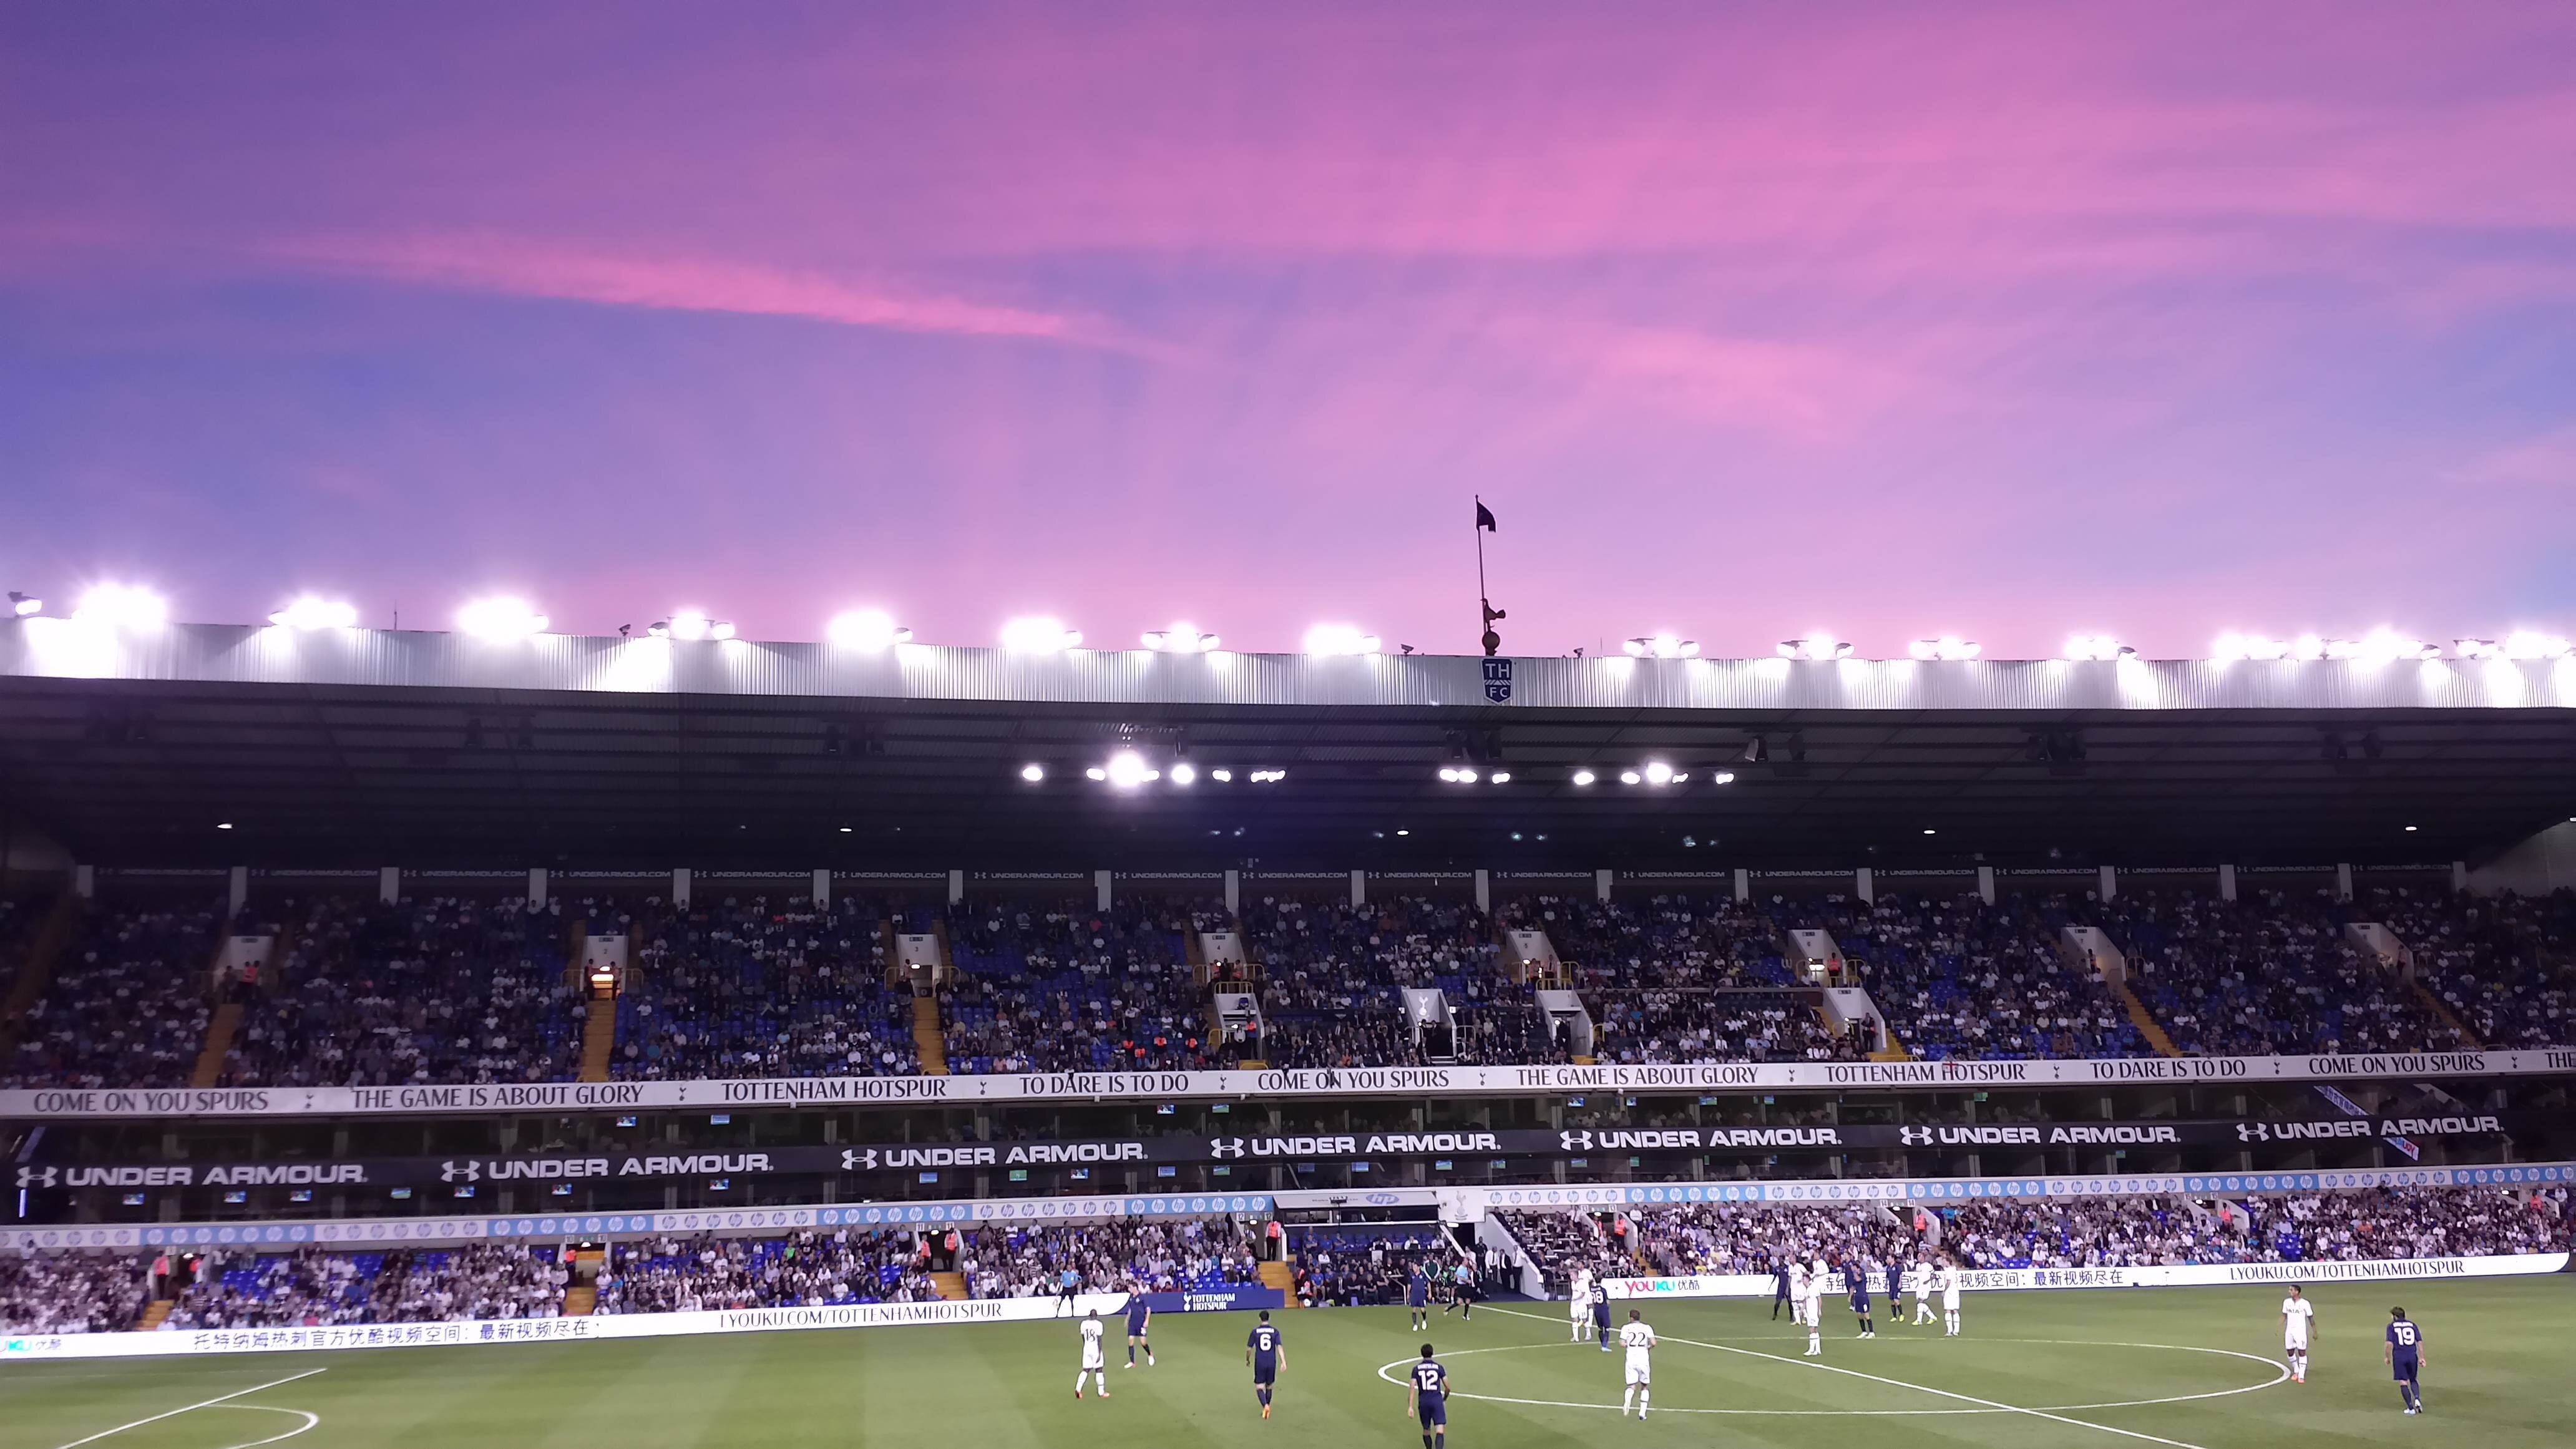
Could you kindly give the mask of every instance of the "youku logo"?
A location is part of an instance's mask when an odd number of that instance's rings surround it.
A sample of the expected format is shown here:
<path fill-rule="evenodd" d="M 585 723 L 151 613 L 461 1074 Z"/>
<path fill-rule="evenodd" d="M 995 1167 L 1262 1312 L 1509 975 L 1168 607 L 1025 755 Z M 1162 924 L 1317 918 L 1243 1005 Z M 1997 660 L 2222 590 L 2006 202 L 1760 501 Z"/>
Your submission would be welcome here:
<path fill-rule="evenodd" d="M 2271 1135 L 2268 1126 L 2262 1123 L 2238 1123 L 2235 1128 L 2239 1140 L 2246 1143 L 2268 1141 Z"/>
<path fill-rule="evenodd" d="M 846 1149 L 839 1155 L 842 1171 L 874 1170 L 879 1164 L 879 1155 L 875 1149 Z"/>
<path fill-rule="evenodd" d="M 1593 1144 L 1593 1134 L 1587 1130 L 1560 1131 L 1560 1143 L 1563 1150 L 1570 1151 L 1589 1151 Z"/>
<path fill-rule="evenodd" d="M 1936 1141 L 1936 1135 L 1932 1128 L 1907 1125 L 1900 1128 L 1901 1145 L 1912 1146 L 1930 1146 Z"/>
<path fill-rule="evenodd" d="M 1211 1157 L 1222 1159 L 1238 1159 L 1244 1157 L 1247 1151 L 1245 1139 L 1238 1137 L 1212 1139 L 1210 1146 Z"/>
<path fill-rule="evenodd" d="M 454 1161 L 442 1161 L 440 1174 L 442 1182 L 453 1182 L 461 1179 L 467 1182 L 478 1182 L 482 1174 L 480 1161 L 470 1159 L 460 1164 Z"/>
<path fill-rule="evenodd" d="M 21 1166 L 17 1172 L 17 1186 L 22 1189 L 35 1188 L 41 1189 L 54 1187 L 58 1181 L 59 1170 L 52 1166 L 39 1167 Z"/>

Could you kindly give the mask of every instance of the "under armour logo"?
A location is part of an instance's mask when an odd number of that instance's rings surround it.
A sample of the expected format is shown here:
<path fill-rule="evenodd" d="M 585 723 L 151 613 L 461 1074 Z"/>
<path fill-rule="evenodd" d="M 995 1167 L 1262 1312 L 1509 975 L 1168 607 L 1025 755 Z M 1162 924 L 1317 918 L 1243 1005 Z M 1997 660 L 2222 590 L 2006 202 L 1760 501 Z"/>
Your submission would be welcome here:
<path fill-rule="evenodd" d="M 1560 1131 L 1561 1148 L 1567 1151 L 1588 1151 L 1593 1145 L 1593 1135 L 1589 1130 Z"/>
<path fill-rule="evenodd" d="M 879 1160 L 877 1150 L 872 1148 L 844 1150 L 841 1154 L 841 1168 L 845 1171 L 870 1170 L 877 1168 Z"/>
<path fill-rule="evenodd" d="M 52 1166 L 38 1167 L 20 1166 L 17 1175 L 18 1188 L 53 1188 L 58 1180 L 58 1169 Z"/>
<path fill-rule="evenodd" d="M 1932 1145 L 1937 1137 L 1930 1127 L 1904 1126 L 1900 1128 L 1901 1141 L 1902 1145 Z"/>
<path fill-rule="evenodd" d="M 441 1182 L 452 1182 L 461 1178 L 468 1182 L 478 1182 L 481 1174 L 479 1161 L 469 1159 L 461 1164 L 453 1161 L 444 1161 L 441 1165 Z"/>
<path fill-rule="evenodd" d="M 2238 1123 L 2235 1130 L 2241 1142 L 2251 1142 L 2268 1141 L 2270 1135 L 2267 1126 L 2261 1123 Z"/>
<path fill-rule="evenodd" d="M 1246 1140 L 1239 1137 L 1212 1139 L 1210 1146 L 1211 1156 L 1217 1158 L 1240 1158 L 1246 1155 Z"/>

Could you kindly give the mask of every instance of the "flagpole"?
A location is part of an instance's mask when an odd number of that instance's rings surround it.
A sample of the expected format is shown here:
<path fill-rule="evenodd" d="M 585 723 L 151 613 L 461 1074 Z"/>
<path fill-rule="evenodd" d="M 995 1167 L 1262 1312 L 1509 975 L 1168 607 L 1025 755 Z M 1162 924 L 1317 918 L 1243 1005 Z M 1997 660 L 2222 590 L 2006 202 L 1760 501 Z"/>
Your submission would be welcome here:
<path fill-rule="evenodd" d="M 1479 523 L 1473 527 L 1477 549 L 1479 581 L 1480 605 L 1488 604 L 1489 600 L 1482 544 L 1483 526 Z M 1480 495 L 1471 495 L 1479 509 L 1482 509 Z M 1480 632 L 1485 626 L 1485 621 L 1480 618 Z"/>

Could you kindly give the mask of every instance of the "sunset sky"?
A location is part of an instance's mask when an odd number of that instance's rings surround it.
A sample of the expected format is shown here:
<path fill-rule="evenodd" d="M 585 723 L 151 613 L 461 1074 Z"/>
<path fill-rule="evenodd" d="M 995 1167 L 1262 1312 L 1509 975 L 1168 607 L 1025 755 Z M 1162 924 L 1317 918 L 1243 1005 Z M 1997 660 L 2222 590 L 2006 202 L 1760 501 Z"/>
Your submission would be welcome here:
<path fill-rule="evenodd" d="M 1549 655 L 1667 627 L 1735 655 L 1820 626 L 1881 655 L 1932 632 L 1978 638 L 1994 658 L 2053 654 L 2070 631 L 2108 631 L 2157 655 L 2200 655 L 2218 632 L 2576 633 L 2576 5 L 1713 5 L 157 5 L 28 2 L 0 8 L 0 585 L 65 601 L 101 579 L 149 583 L 187 620 L 251 621 L 307 589 L 354 601 L 368 624 L 439 628 L 474 594 L 517 591 L 581 633 L 702 606 L 754 638 L 813 639 L 836 610 L 880 605 L 932 643 L 990 643 L 1006 617 L 1048 612 L 1113 648 L 1178 618 L 1267 650 L 1336 619 L 1439 653 L 1475 648 L 1474 493 L 1501 518 L 1487 558 L 1510 652 Z"/>

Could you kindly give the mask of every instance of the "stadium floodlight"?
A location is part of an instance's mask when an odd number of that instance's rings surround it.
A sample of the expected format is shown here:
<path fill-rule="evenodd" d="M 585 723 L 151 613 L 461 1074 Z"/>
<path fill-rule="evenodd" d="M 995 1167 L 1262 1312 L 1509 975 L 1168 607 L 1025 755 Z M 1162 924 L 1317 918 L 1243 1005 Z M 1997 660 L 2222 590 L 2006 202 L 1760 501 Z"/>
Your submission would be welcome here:
<path fill-rule="evenodd" d="M 1837 660 L 1851 657 L 1854 651 L 1851 644 L 1837 640 L 1827 632 L 1816 631 L 1803 638 L 1782 641 L 1777 647 L 1778 655 L 1793 660 Z"/>
<path fill-rule="evenodd" d="M 1042 765 L 1033 762 L 1024 765 L 1019 773 L 1021 779 L 1030 783 L 1038 783 L 1043 781 L 1045 777 L 1045 771 Z"/>
<path fill-rule="evenodd" d="M 1943 636 L 1932 639 L 1918 639 L 1910 642 L 1908 649 L 1909 655 L 1916 660 L 1956 662 L 1976 659 L 1981 652 L 1981 646 L 1974 642 L 1951 636 Z"/>
<path fill-rule="evenodd" d="M 827 626 L 827 638 L 833 645 L 856 649 L 879 650 L 912 640 L 913 630 L 895 624 L 891 616 L 884 611 L 875 609 L 861 609 L 844 612 L 833 617 Z"/>
<path fill-rule="evenodd" d="M 1660 761 L 1651 761 L 1644 765 L 1641 772 L 1645 783 L 1654 786 L 1661 786 L 1671 783 L 1674 778 L 1674 771 L 1668 763 Z"/>
<path fill-rule="evenodd" d="M 1033 616 L 1012 619 L 1002 627 L 1000 638 L 1004 650 L 1022 653 L 1053 653 L 1079 646 L 1082 634 L 1051 617 Z"/>
<path fill-rule="evenodd" d="M 1086 768 L 1085 774 L 1088 779 L 1098 782 L 1106 781 L 1108 777 L 1106 769 L 1098 766 Z"/>
<path fill-rule="evenodd" d="M 1701 653 L 1698 641 L 1683 639 L 1670 631 L 1660 631 L 1649 635 L 1630 638 L 1623 642 L 1623 649 L 1630 657 L 1647 657 L 1667 659 L 1696 657 Z"/>
<path fill-rule="evenodd" d="M 1627 770 L 1621 772 L 1619 776 L 1621 783 L 1628 785 L 1636 785 L 1642 782 L 1642 777 L 1636 770 Z"/>
<path fill-rule="evenodd" d="M 1494 771 L 1487 777 L 1489 783 L 1497 785 L 1508 784 L 1513 777 L 1509 771 Z"/>
<path fill-rule="evenodd" d="M 2570 652 L 2570 643 L 2566 638 L 2519 630 L 2508 635 L 2502 643 L 2503 657 L 2513 660 L 2555 659 L 2566 657 Z"/>
<path fill-rule="evenodd" d="M 1116 788 L 1131 789 L 1160 778 L 1160 772 L 1149 765 L 1141 755 L 1134 751 L 1119 751 L 1105 763 L 1104 772 L 1107 782 Z"/>
<path fill-rule="evenodd" d="M 326 629 L 348 629 L 356 626 L 358 616 L 354 606 L 344 602 L 322 600 L 311 596 L 302 596 L 267 617 L 272 626 L 303 631 Z"/>
<path fill-rule="evenodd" d="M 2327 641 L 2315 633 L 2304 633 L 2290 641 L 2287 650 L 2287 657 L 2297 661 L 2310 662 L 2327 657 Z"/>
<path fill-rule="evenodd" d="M 1381 651 L 1381 638 L 1349 624 L 1318 624 L 1309 629 L 1304 636 L 1303 648 L 1306 655 L 1322 657 L 1374 655 Z"/>
<path fill-rule="evenodd" d="M 167 622 L 169 608 L 161 596 L 141 587 L 116 584 L 102 584 L 90 588 L 81 596 L 72 616 L 75 620 L 118 627 L 153 627 Z"/>
<path fill-rule="evenodd" d="M 1458 783 L 1460 773 L 1455 767 L 1443 766 L 1437 772 L 1439 779 L 1445 783 Z"/>
<path fill-rule="evenodd" d="M 2385 628 L 2372 631 L 2359 640 L 2329 640 L 2326 644 L 2326 657 L 2372 664 L 2382 664 L 2401 659 L 2437 659 L 2441 652 L 2438 647 Z"/>
<path fill-rule="evenodd" d="M 702 610 L 692 609 L 675 610 L 666 626 L 669 635 L 680 640 L 692 642 L 707 639 L 715 623 Z"/>
<path fill-rule="evenodd" d="M 2266 636 L 2231 632 L 2220 635 L 2213 647 L 2213 658 L 2226 661 L 2252 660 L 2257 661 L 2279 660 L 2292 655 L 2293 646 L 2288 642 Z"/>
<path fill-rule="evenodd" d="M 1186 787 L 1195 783 L 1197 776 L 1196 768 L 1185 761 L 1176 763 L 1168 773 L 1173 784 Z"/>
<path fill-rule="evenodd" d="M 1712 775 L 1712 783 L 1722 786 L 1734 783 L 1736 777 L 1732 771 L 1718 771 Z"/>
<path fill-rule="evenodd" d="M 1596 778 L 1595 772 L 1588 768 L 1576 768 L 1570 776 L 1571 783 L 1578 787 L 1587 786 L 1595 783 Z"/>
<path fill-rule="evenodd" d="M 2068 637 L 2061 656 L 2069 661 L 2112 661 L 2135 656 L 2137 651 L 2108 634 L 2079 634 Z"/>
<path fill-rule="evenodd" d="M 43 600 L 17 591 L 10 591 L 7 596 L 13 616 L 20 618 L 31 617 L 42 613 L 43 608 Z"/>
<path fill-rule="evenodd" d="M 1287 771 L 1282 768 L 1269 768 L 1250 771 L 1248 778 L 1250 783 L 1259 784 L 1282 782 L 1287 776 Z"/>
<path fill-rule="evenodd" d="M 508 596 L 495 596 L 470 602 L 458 611 L 456 622 L 460 630 L 475 637 L 498 640 L 518 639 L 544 632 L 550 623 L 547 615 L 534 611 L 524 600 Z"/>
<path fill-rule="evenodd" d="M 2454 641 L 2453 649 L 2456 656 L 2465 659 L 2485 659 L 2502 657 L 2502 645 L 2496 640 L 2461 638 Z"/>
<path fill-rule="evenodd" d="M 1148 631 L 1141 636 L 1145 648 L 1158 652 L 1183 653 L 1203 653 L 1217 649 L 1221 640 L 1215 633 L 1202 633 L 1186 622 L 1179 622 L 1161 630 Z"/>
<path fill-rule="evenodd" d="M 1226 768 L 1215 768 L 1210 771 L 1211 778 L 1219 783 L 1231 783 L 1233 779 L 1233 772 Z"/>

